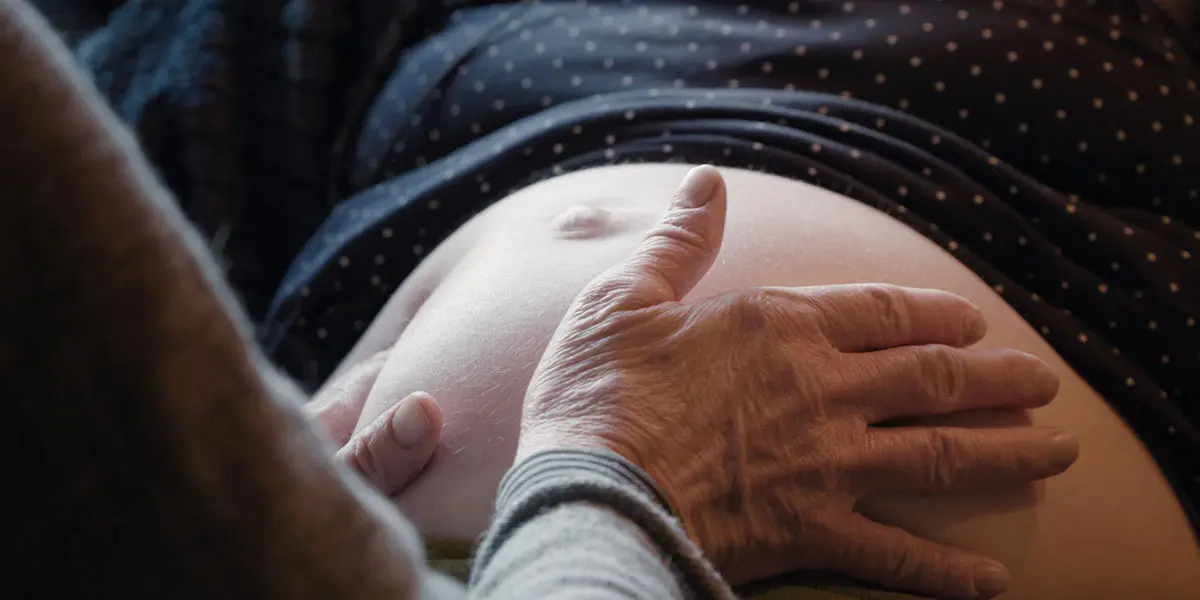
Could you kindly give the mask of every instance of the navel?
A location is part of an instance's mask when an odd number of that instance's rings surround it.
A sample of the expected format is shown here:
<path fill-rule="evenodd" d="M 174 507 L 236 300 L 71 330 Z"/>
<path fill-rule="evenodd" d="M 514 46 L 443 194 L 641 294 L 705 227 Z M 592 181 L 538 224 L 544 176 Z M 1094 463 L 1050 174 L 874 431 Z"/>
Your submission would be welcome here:
<path fill-rule="evenodd" d="M 572 205 L 553 219 L 552 224 L 552 229 L 556 236 L 565 239 L 584 239 L 601 237 L 611 232 L 613 223 L 613 213 L 603 209 L 584 205 Z"/>

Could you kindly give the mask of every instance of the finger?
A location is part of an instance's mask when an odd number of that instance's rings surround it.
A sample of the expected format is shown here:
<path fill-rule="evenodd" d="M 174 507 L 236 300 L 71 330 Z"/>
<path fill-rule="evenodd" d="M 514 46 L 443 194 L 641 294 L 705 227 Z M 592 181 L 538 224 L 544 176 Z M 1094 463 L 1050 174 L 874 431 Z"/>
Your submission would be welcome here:
<path fill-rule="evenodd" d="M 667 213 L 629 259 L 594 282 L 592 291 L 608 298 L 617 296 L 623 307 L 637 309 L 682 299 L 706 273 L 716 258 L 723 239 L 726 211 L 726 192 L 724 179 L 712 165 L 693 168 L 687 175 Z"/>
<path fill-rule="evenodd" d="M 324 430 L 338 448 L 344 446 L 349 439 L 359 419 L 370 392 L 386 364 L 389 354 L 388 350 L 375 354 L 351 368 L 335 379 L 328 382 L 304 407 L 305 413 Z"/>
<path fill-rule="evenodd" d="M 916 537 L 899 528 L 880 524 L 859 515 L 855 515 L 833 526 L 831 533 L 839 539 L 831 545 L 836 551 L 830 553 L 828 568 L 857 579 L 878 584 L 886 588 L 908 591 L 921 595 L 941 598 L 972 599 L 991 598 L 1005 591 L 1011 583 L 1011 577 L 1007 569 L 999 563 L 970 551 L 942 545 Z"/>
<path fill-rule="evenodd" d="M 998 409 L 1031 409 L 1047 405 L 1057 394 L 1060 379 L 1046 362 L 1032 355 L 1013 350 L 952 348 L 943 344 L 897 348 L 843 357 L 846 376 L 836 385 L 834 393 L 839 405 L 859 413 L 871 424 L 902 418 L 937 415 L 966 411 Z"/>
<path fill-rule="evenodd" d="M 886 284 L 854 284 L 802 289 L 804 300 L 818 308 L 827 323 L 830 342 L 842 352 L 857 352 L 879 350 L 898 346 L 924 344 L 943 344 L 957 347 L 970 345 L 982 339 L 987 330 L 986 319 L 977 307 L 961 296 L 940 290 L 908 288 Z"/>
<path fill-rule="evenodd" d="M 985 429 L 945 427 L 902 427 L 898 428 L 872 428 L 867 434 L 866 442 L 855 455 L 853 463 L 846 467 L 848 483 L 859 493 L 868 494 L 886 491 L 939 492 L 961 489 L 1023 484 L 1062 473 L 1078 458 L 1079 444 L 1075 437 L 1057 428 L 1023 427 Z"/>
<path fill-rule="evenodd" d="M 427 394 L 418 392 L 408 396 L 383 414 L 352 439 L 336 454 L 346 465 L 362 474 L 377 490 L 386 495 L 397 495 L 416 478 L 430 460 L 440 439 L 442 427 L 442 413 L 435 399 Z"/>

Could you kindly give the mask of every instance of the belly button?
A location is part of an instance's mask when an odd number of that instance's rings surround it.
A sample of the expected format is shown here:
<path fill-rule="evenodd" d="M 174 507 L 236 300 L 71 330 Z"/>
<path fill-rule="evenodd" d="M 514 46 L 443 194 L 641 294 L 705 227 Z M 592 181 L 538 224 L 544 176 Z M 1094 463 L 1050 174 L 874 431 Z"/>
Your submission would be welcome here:
<path fill-rule="evenodd" d="M 613 216 L 611 212 L 600 208 L 582 205 L 573 205 L 554 218 L 552 222 L 552 229 L 556 236 L 565 239 L 582 239 L 600 237 L 610 232 L 613 222 Z"/>

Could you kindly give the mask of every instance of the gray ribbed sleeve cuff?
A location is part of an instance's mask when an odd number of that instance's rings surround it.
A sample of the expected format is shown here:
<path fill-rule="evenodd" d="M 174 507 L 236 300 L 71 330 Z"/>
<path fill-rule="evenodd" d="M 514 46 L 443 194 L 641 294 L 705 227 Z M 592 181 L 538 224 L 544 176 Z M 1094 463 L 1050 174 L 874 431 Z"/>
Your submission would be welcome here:
<path fill-rule="evenodd" d="M 662 497 L 647 474 L 615 453 L 598 450 L 560 450 L 538 453 L 513 466 L 501 482 L 492 525 L 479 546 L 473 563 L 472 588 L 494 589 L 508 587 L 502 579 L 518 577 L 522 571 L 550 580 L 591 581 L 613 598 L 653 597 L 666 591 L 664 585 L 674 589 L 670 596 L 731 599 L 735 596 L 668 511 Z M 648 562 L 660 566 L 656 581 Z M 639 585 L 636 574 L 641 573 L 644 580 Z M 546 570 L 561 569 L 561 575 Z M 615 579 L 607 583 L 606 574 Z"/>

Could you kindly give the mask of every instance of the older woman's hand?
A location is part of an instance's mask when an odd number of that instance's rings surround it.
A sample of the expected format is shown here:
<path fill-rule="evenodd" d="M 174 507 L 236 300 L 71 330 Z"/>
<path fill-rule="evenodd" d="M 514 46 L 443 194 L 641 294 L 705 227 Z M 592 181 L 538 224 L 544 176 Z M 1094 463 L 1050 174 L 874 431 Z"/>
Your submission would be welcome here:
<path fill-rule="evenodd" d="M 378 417 L 367 427 L 354 434 L 354 430 L 370 392 L 386 363 L 388 352 L 383 351 L 354 366 L 325 385 L 304 408 L 306 413 L 337 445 L 337 459 L 359 473 L 384 495 L 394 496 L 404 491 L 423 470 L 431 458 L 440 439 L 443 424 L 441 410 L 434 398 L 422 392 L 410 394 Z"/>
<path fill-rule="evenodd" d="M 667 216 L 629 260 L 597 278 L 578 297 L 549 345 L 526 396 L 518 458 L 553 448 L 598 447 L 613 450 L 645 469 L 655 480 L 691 535 L 730 581 L 740 583 L 795 569 L 831 570 L 891 587 L 945 597 L 989 597 L 1004 590 L 1010 579 L 1004 566 L 968 551 L 939 545 L 854 513 L 857 500 L 886 491 L 932 492 L 974 486 L 1023 483 L 1063 472 L 1077 458 L 1078 443 L 1064 432 L 1033 427 L 981 430 L 940 427 L 874 427 L 895 419 L 982 409 L 1028 409 L 1048 404 L 1057 392 L 1058 378 L 1041 359 L 1020 352 L 966 349 L 986 333 L 984 316 L 969 301 L 949 293 L 878 285 L 749 289 L 702 300 L 680 302 L 711 266 L 721 244 L 726 206 L 724 183 L 715 169 L 703 166 L 690 172 Z"/>

